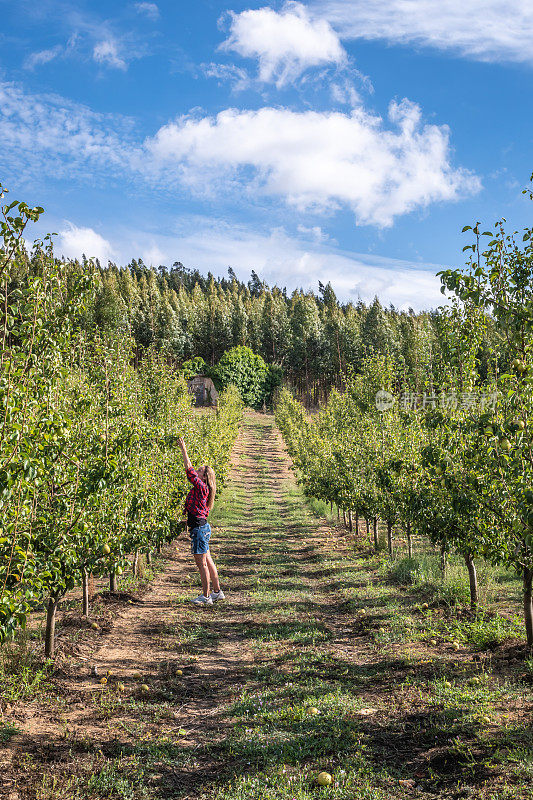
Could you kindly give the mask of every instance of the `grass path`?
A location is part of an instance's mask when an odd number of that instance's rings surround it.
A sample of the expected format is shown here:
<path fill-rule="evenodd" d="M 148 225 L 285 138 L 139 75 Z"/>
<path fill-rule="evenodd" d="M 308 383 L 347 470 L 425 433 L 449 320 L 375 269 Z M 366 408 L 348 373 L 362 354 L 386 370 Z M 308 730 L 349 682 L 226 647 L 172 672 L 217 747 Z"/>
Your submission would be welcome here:
<path fill-rule="evenodd" d="M 189 603 L 199 584 L 184 538 L 168 549 L 166 567 L 140 603 L 123 608 L 109 633 L 102 635 L 91 662 L 102 674 L 111 673 L 105 686 L 83 665 L 74 666 L 53 678 L 52 691 L 17 709 L 7 728 L 0 727 L 0 767 L 7 777 L 0 796 L 12 800 L 118 800 L 187 800 L 310 800 L 314 798 L 381 800 L 410 797 L 520 800 L 533 797 L 532 705 L 531 689 L 515 672 L 498 667 L 497 654 L 478 654 L 467 645 L 475 622 L 447 617 L 441 608 L 425 609 L 410 589 L 388 581 L 383 559 L 370 555 L 368 548 L 313 514 L 296 487 L 273 418 L 249 413 L 235 449 L 232 480 L 218 502 L 213 519 L 213 549 L 228 600 L 211 608 L 196 608 Z M 315 776 L 321 769 L 333 774 L 333 786 L 317 787 Z M 461 646 L 452 645 L 450 627 Z"/>

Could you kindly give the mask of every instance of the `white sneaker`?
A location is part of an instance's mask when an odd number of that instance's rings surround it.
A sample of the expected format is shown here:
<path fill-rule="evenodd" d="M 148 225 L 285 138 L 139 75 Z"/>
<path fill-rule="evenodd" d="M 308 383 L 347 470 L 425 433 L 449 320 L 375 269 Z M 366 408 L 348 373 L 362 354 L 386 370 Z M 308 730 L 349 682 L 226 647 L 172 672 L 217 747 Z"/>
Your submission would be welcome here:
<path fill-rule="evenodd" d="M 202 594 L 203 595 L 200 595 L 196 598 L 192 600 L 192 603 L 199 605 L 212 605 L 213 601 L 211 597 L 207 597 Z"/>
<path fill-rule="evenodd" d="M 210 599 L 214 602 L 225 599 L 225 595 L 221 589 L 217 592 L 211 592 Z"/>

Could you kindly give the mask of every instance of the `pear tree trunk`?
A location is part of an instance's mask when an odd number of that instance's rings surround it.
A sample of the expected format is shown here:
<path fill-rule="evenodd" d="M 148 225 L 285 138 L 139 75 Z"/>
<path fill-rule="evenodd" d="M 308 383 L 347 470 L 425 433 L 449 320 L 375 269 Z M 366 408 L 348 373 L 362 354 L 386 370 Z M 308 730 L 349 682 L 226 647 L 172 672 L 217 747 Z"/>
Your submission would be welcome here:
<path fill-rule="evenodd" d="M 89 575 L 84 567 L 82 570 L 82 615 L 87 617 L 89 614 Z"/>
<path fill-rule="evenodd" d="M 412 540 L 411 529 L 411 524 L 409 520 L 406 525 L 406 530 L 408 549 L 408 558 L 412 560 L 413 554 Z"/>
<path fill-rule="evenodd" d="M 55 635 L 56 615 L 59 597 L 54 596 L 50 596 L 47 607 L 47 612 L 45 636 L 45 658 L 53 658 L 55 651 Z"/>
<path fill-rule="evenodd" d="M 470 590 L 470 606 L 473 613 L 477 611 L 479 599 L 478 594 L 478 584 L 476 568 L 472 557 L 469 552 L 465 557 L 465 562 L 468 570 Z"/>
<path fill-rule="evenodd" d="M 533 569 L 525 568 L 523 574 L 524 602 L 524 617 L 527 640 L 527 644 L 531 647 L 533 647 L 533 598 L 532 593 Z"/>

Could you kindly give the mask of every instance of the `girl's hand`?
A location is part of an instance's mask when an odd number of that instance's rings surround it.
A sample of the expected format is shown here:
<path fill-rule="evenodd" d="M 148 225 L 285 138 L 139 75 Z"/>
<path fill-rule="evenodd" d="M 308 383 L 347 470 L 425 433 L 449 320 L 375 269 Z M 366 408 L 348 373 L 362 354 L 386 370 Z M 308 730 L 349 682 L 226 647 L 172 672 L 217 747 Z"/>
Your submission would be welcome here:
<path fill-rule="evenodd" d="M 183 450 L 185 449 L 185 445 L 184 441 L 182 437 L 178 437 L 177 443 L 181 450 Z"/>

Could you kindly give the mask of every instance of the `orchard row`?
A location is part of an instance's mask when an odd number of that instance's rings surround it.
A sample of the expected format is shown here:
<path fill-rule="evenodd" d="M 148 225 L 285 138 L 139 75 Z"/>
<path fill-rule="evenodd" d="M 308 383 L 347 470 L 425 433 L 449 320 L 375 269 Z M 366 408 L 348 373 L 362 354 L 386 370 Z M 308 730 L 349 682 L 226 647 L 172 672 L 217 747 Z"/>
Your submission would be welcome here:
<path fill-rule="evenodd" d="M 47 606 L 46 655 L 53 656 L 56 609 L 61 598 L 76 586 L 83 586 L 83 613 L 89 614 L 88 576 L 109 575 L 112 589 L 130 556 L 155 550 L 177 534 L 187 487 L 176 437 L 184 436 L 193 462 L 212 464 L 221 486 L 228 469 L 230 451 L 239 426 L 243 405 L 237 392 L 230 388 L 221 395 L 215 414 L 195 414 L 185 381 L 170 368 L 162 355 L 148 350 L 137 369 L 133 367 L 132 341 L 125 332 L 109 339 L 81 324 L 97 290 L 98 275 L 84 268 L 54 258 L 50 240 L 37 243 L 29 259 L 22 242 L 26 224 L 37 220 L 42 210 L 17 203 L 2 208 L 0 259 L 0 345 L 0 641 L 25 624 L 30 611 L 44 602 Z"/>
<path fill-rule="evenodd" d="M 326 406 L 316 416 L 308 416 L 286 389 L 279 396 L 275 415 L 307 494 L 369 519 L 381 519 L 387 526 L 390 550 L 394 525 L 403 527 L 410 545 L 412 532 L 429 537 L 444 553 L 452 549 L 463 557 L 469 576 L 472 610 L 478 607 L 476 558 L 512 568 L 523 582 L 524 616 L 528 644 L 533 646 L 533 244 L 533 229 L 526 229 L 521 236 L 506 234 L 501 223 L 492 231 L 481 233 L 478 225 L 464 229 L 473 232 L 475 242 L 465 248 L 471 253 L 466 269 L 441 272 L 443 290 L 454 294 L 449 305 L 441 310 L 442 335 L 448 350 L 447 368 L 438 386 L 429 374 L 425 383 L 410 384 L 395 356 L 374 355 L 367 359 L 359 373 L 349 379 L 344 393 L 333 392 Z M 485 329 L 490 325 L 496 331 L 493 348 L 486 352 Z M 427 403 L 402 403 L 401 399 L 414 395 L 433 399 Z M 507 371 L 501 372 L 499 355 L 504 350 L 509 354 Z M 492 398 L 489 403 L 474 400 Z M 481 361 L 489 370 L 480 370 Z"/>

